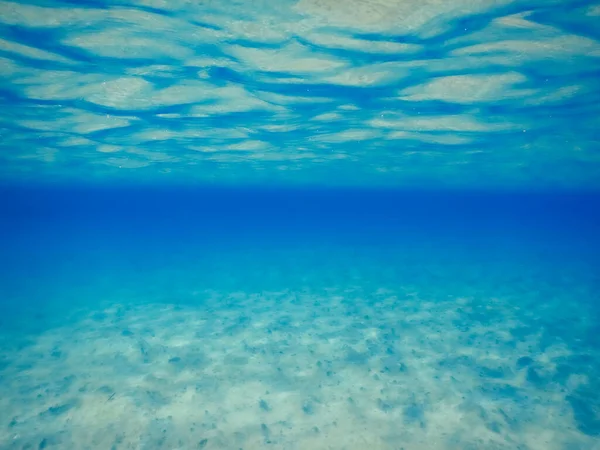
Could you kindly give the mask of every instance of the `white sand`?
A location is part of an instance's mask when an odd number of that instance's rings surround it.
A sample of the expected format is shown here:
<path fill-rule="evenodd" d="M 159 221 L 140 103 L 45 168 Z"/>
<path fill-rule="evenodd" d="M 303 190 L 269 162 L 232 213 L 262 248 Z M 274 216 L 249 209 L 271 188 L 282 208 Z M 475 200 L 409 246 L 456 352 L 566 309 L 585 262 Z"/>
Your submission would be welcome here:
<path fill-rule="evenodd" d="M 527 368 L 518 368 L 517 359 L 530 355 L 541 377 L 555 370 L 555 361 L 571 352 L 558 344 L 542 349 L 536 332 L 517 339 L 511 331 L 521 326 L 524 315 L 507 300 L 462 298 L 435 303 L 408 291 L 364 291 L 357 288 L 331 289 L 317 291 L 248 293 L 197 292 L 198 306 L 153 305 L 130 307 L 116 304 L 73 325 L 44 332 L 31 346 L 4 356 L 11 362 L 2 373 L 0 408 L 4 423 L 0 433 L 0 448 L 38 448 L 190 449 L 195 448 L 218 449 L 512 449 L 551 450 L 569 448 L 598 448 L 598 441 L 579 432 L 566 398 L 570 389 L 551 382 L 541 388 L 527 380 Z M 569 381 L 572 390 L 587 380 L 580 376 Z M 482 312 L 490 321 L 477 320 L 476 312 Z"/>

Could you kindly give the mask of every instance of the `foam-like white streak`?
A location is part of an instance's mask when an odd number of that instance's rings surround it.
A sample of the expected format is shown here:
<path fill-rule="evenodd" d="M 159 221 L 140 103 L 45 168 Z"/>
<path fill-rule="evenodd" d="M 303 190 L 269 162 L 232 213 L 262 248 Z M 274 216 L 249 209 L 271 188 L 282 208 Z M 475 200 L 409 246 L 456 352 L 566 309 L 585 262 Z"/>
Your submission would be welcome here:
<path fill-rule="evenodd" d="M 96 104 L 117 109 L 134 110 L 201 102 L 218 97 L 218 90 L 214 89 L 213 85 L 197 80 L 186 81 L 158 91 L 153 84 L 140 77 L 129 77 L 113 78 L 95 74 L 84 74 L 68 71 L 37 71 L 34 76 L 24 77 L 14 82 L 25 85 L 25 93 L 31 98 L 46 100 L 64 100 L 83 99 Z"/>
<path fill-rule="evenodd" d="M 97 114 L 81 110 L 69 108 L 62 111 L 71 113 L 71 121 L 73 124 L 72 131 L 79 133 L 86 134 L 98 131 L 123 127 L 131 125 L 139 120 L 137 117 L 131 117 Z"/>
<path fill-rule="evenodd" d="M 259 129 L 264 130 L 271 132 L 278 133 L 285 133 L 290 132 L 296 130 L 300 128 L 301 127 L 297 125 L 285 124 L 274 124 L 270 125 L 262 125 L 258 127 Z"/>
<path fill-rule="evenodd" d="M 55 71 L 49 70 L 29 69 L 27 73 L 12 82 L 15 87 L 23 86 L 24 93 L 28 98 L 43 100 L 68 100 L 84 98 L 90 94 L 90 92 L 97 91 L 102 82 L 106 77 L 96 74 L 84 74 L 72 71 Z"/>
<path fill-rule="evenodd" d="M 331 33 L 332 32 L 315 31 L 306 34 L 303 38 L 316 45 L 327 48 L 346 50 L 350 50 L 367 53 L 396 54 L 413 53 L 422 49 L 422 46 L 415 44 L 402 43 L 387 41 L 376 41 L 358 38 L 350 36 Z"/>
<path fill-rule="evenodd" d="M 27 150 L 23 153 L 18 154 L 14 157 L 18 159 L 30 160 L 34 160 L 43 162 L 48 163 L 54 163 L 56 160 L 56 155 L 58 154 L 58 150 L 53 148 L 47 148 L 43 147 L 41 148 L 36 148 L 32 150 Z"/>
<path fill-rule="evenodd" d="M 101 18 L 96 17 L 88 22 L 87 27 L 72 32 L 62 41 L 66 44 L 77 47 L 100 56 L 123 58 L 153 58 L 160 57 L 172 59 L 188 59 L 196 56 L 194 50 L 197 46 L 219 43 L 228 36 L 227 32 L 199 26 L 190 23 L 185 16 L 166 16 L 133 9 L 121 8 L 109 8 Z"/>
<path fill-rule="evenodd" d="M 309 84 L 319 83 L 321 80 L 321 74 L 314 74 L 311 76 L 293 76 L 288 75 L 280 77 L 275 75 L 274 73 L 270 73 L 264 74 L 256 74 L 256 79 L 259 80 L 277 85 L 293 85 L 297 86 Z"/>
<path fill-rule="evenodd" d="M 221 115 L 235 113 L 254 111 L 268 111 L 276 109 L 272 105 L 258 100 L 244 99 L 242 98 L 240 102 L 233 100 L 226 102 L 221 102 L 194 106 L 190 109 L 190 113 L 185 115 L 189 117 L 209 117 L 213 115 Z"/>
<path fill-rule="evenodd" d="M 521 65 L 530 61 L 538 61 L 538 69 L 540 73 L 552 75 L 563 74 L 578 74 L 581 70 L 581 66 L 569 63 L 569 54 L 550 58 L 544 58 L 543 50 L 533 58 L 526 54 L 514 53 L 507 51 L 470 54 L 451 54 L 443 58 L 413 61 L 405 63 L 407 70 L 412 71 L 420 71 L 432 76 L 453 72 L 461 74 L 470 74 L 474 72 L 486 72 L 493 68 L 494 72 L 504 68 L 509 71 L 514 71 L 519 69 Z"/>
<path fill-rule="evenodd" d="M 267 142 L 256 140 L 247 140 L 234 144 L 229 145 L 225 147 L 226 150 L 237 151 L 250 151 L 265 150 L 271 148 L 271 145 Z"/>
<path fill-rule="evenodd" d="M 155 91 L 153 84 L 139 77 L 122 77 L 107 81 L 91 86 L 82 86 L 79 91 L 85 91 L 83 97 L 90 102 L 100 105 L 118 109 L 129 109 L 134 110 L 151 108 L 157 104 L 154 99 Z"/>
<path fill-rule="evenodd" d="M 167 141 L 181 139 L 223 139 L 227 140 L 248 139 L 249 133 L 241 129 L 230 129 L 232 130 L 218 128 L 194 127 L 189 127 L 182 129 L 175 130 L 167 129 L 160 129 L 148 128 L 128 135 L 126 142 L 139 143 L 154 141 Z"/>
<path fill-rule="evenodd" d="M 531 13 L 529 12 L 522 12 L 495 18 L 491 21 L 490 25 L 483 30 L 483 33 L 493 34 L 493 29 L 502 28 L 512 31 L 526 30 L 540 32 L 540 31 L 548 33 L 561 33 L 556 28 L 535 22 L 529 19 Z"/>
<path fill-rule="evenodd" d="M 60 55 L 50 52 L 10 41 L 4 39 L 0 39 L 0 51 L 5 51 L 31 58 L 36 59 L 65 63 L 73 63 L 73 61 Z"/>
<path fill-rule="evenodd" d="M 513 87 L 520 83 L 525 83 L 528 79 L 521 74 L 513 72 L 500 74 L 470 75 L 459 75 L 435 78 L 423 84 L 404 89 L 400 93 L 402 99 L 415 101 L 428 100 L 442 100 L 450 102 L 465 103 L 484 102 L 515 99 L 535 94 L 539 90 L 529 89 L 520 89 Z"/>
<path fill-rule="evenodd" d="M 332 75 L 323 77 L 321 81 L 329 83 L 346 86 L 356 86 L 361 87 L 378 86 L 395 83 L 407 76 L 411 75 L 411 65 L 405 63 L 391 62 L 386 63 L 367 64 L 357 67 L 350 67 L 342 71 L 337 72 Z"/>
<path fill-rule="evenodd" d="M 106 13 L 104 10 L 89 8 L 50 8 L 9 1 L 2 1 L 0 4 L 0 22 L 10 25 L 45 28 L 55 28 L 67 26 L 71 27 L 86 26 L 94 22 L 101 21 L 106 18 Z"/>
<path fill-rule="evenodd" d="M 70 136 L 61 140 L 59 146 L 65 148 L 74 147 L 78 147 L 77 151 L 80 151 L 92 149 L 94 151 L 102 153 L 113 153 L 118 152 L 123 150 L 122 146 L 111 145 L 107 144 L 103 144 L 96 141 L 79 136 Z M 72 149 L 67 149 L 68 152 L 75 151 Z"/>
<path fill-rule="evenodd" d="M 592 39 L 580 36 L 570 35 L 562 35 L 555 37 L 549 38 L 537 41 L 531 40 L 506 40 L 495 42 L 477 44 L 462 48 L 457 49 L 452 52 L 453 55 L 487 55 L 495 53 L 517 55 L 520 60 L 527 59 L 527 60 L 540 59 L 580 56 L 589 56 L 600 57 L 600 43 Z"/>
<path fill-rule="evenodd" d="M 394 140 L 416 140 L 428 143 L 448 145 L 460 145 L 472 142 L 472 138 L 455 134 L 436 134 L 419 132 L 405 131 L 393 131 L 386 134 L 385 139 Z"/>
<path fill-rule="evenodd" d="M 337 143 L 359 141 L 371 139 L 377 137 L 381 134 L 379 130 L 366 129 L 351 129 L 333 133 L 321 134 L 311 137 L 309 140 L 316 142 L 333 143 Z"/>
<path fill-rule="evenodd" d="M 549 92 L 545 91 L 540 91 L 538 95 L 528 98 L 522 99 L 523 104 L 530 105 L 541 105 L 547 103 L 552 103 L 557 102 L 576 96 L 582 89 L 582 87 L 577 85 L 566 86 L 560 87 Z"/>
<path fill-rule="evenodd" d="M 188 133 L 180 130 L 176 131 L 167 129 L 154 129 L 150 128 L 142 131 L 136 132 L 129 134 L 127 140 L 133 143 L 140 143 L 152 141 L 167 141 L 179 138 L 190 137 Z M 191 133 L 193 137 L 201 137 L 201 133 Z"/>
<path fill-rule="evenodd" d="M 120 151 L 124 149 L 123 148 L 119 146 L 111 145 L 97 145 L 95 148 L 96 151 L 103 153 L 115 153 Z"/>
<path fill-rule="evenodd" d="M 55 115 L 51 122 L 43 118 L 37 119 L 16 119 L 15 122 L 22 126 L 36 130 L 45 131 L 62 131 L 71 133 L 86 134 L 98 131 L 123 127 L 129 125 L 137 119 L 133 117 L 117 117 L 109 115 L 102 115 L 71 108 L 65 108 Z"/>
<path fill-rule="evenodd" d="M 334 102 L 334 98 L 312 97 L 308 96 L 304 97 L 302 96 L 284 95 L 271 92 L 261 91 L 257 91 L 255 94 L 257 97 L 275 105 L 287 106 L 297 104 L 329 103 Z"/>
<path fill-rule="evenodd" d="M 421 117 L 405 116 L 388 117 L 385 114 L 384 117 L 378 117 L 367 122 L 370 126 L 379 128 L 411 131 L 454 131 L 477 132 L 512 130 L 519 129 L 519 125 L 508 122 L 487 123 L 479 121 L 475 116 L 468 115 L 428 116 Z"/>
<path fill-rule="evenodd" d="M 321 23 L 341 27 L 345 27 L 370 32 L 392 32 L 396 34 L 405 34 L 414 33 L 426 37 L 430 37 L 446 29 L 447 23 L 455 18 L 471 14 L 482 13 L 496 7 L 512 3 L 512 0 L 458 0 L 450 2 L 442 0 L 348 0 L 343 2 L 335 0 L 299 0 L 296 6 L 297 11 L 314 18 Z"/>
<path fill-rule="evenodd" d="M 189 115 L 193 116 L 206 115 L 212 110 L 219 113 L 260 109 L 273 109 L 268 104 L 256 98 L 242 88 L 235 86 L 216 88 L 212 84 L 199 80 L 188 80 L 157 91 L 152 84 L 142 78 L 134 77 L 124 77 L 102 83 L 101 89 L 94 89 L 93 93 L 86 97 L 91 102 L 105 106 L 121 109 L 142 109 L 178 105 L 197 104 L 209 101 L 217 102 L 216 105 L 195 105 Z"/>
<path fill-rule="evenodd" d="M 336 121 L 344 118 L 343 117 L 342 115 L 338 113 L 325 113 L 313 117 L 311 120 L 328 122 L 331 121 Z"/>
<path fill-rule="evenodd" d="M 138 76 L 151 76 L 156 77 L 161 76 L 167 78 L 176 78 L 179 67 L 175 66 L 162 64 L 156 64 L 158 65 L 139 66 L 131 67 L 126 69 L 127 75 Z"/>
<path fill-rule="evenodd" d="M 230 58 L 222 57 L 217 57 L 213 58 L 202 56 L 195 56 L 191 58 L 184 61 L 185 66 L 190 66 L 197 67 L 205 69 L 215 67 L 222 67 L 231 68 L 237 70 L 241 69 L 240 64 L 236 61 Z"/>
<path fill-rule="evenodd" d="M 266 17 L 259 17 L 252 21 L 245 20 L 243 21 L 238 20 L 227 23 L 227 30 L 231 38 L 248 40 L 253 42 L 269 44 L 279 44 L 287 41 L 290 37 L 290 31 L 286 25 L 279 22 L 275 22 L 272 18 Z"/>
<path fill-rule="evenodd" d="M 143 157 L 146 160 L 150 162 L 165 162 L 169 161 L 172 162 L 176 162 L 180 160 L 180 158 L 178 158 L 173 155 L 158 151 L 149 151 L 142 148 L 136 147 L 130 147 L 126 149 L 126 153 L 135 155 Z"/>
<path fill-rule="evenodd" d="M 75 147 L 92 146 L 96 144 L 93 140 L 80 136 L 69 136 L 61 141 L 60 144 L 61 147 Z"/>
<path fill-rule="evenodd" d="M 285 151 L 281 151 L 265 153 L 257 153 L 249 155 L 246 157 L 252 160 L 271 161 L 295 161 L 299 160 L 312 159 L 316 157 L 322 157 L 319 155 L 317 155 L 311 152 L 297 152 L 291 149 L 285 149 Z"/>
<path fill-rule="evenodd" d="M 328 72 L 341 69 L 347 63 L 329 56 L 328 57 L 320 56 L 310 51 L 305 47 L 297 43 L 292 43 L 276 49 L 256 48 L 245 47 L 238 45 L 232 45 L 224 47 L 226 51 L 241 62 L 248 68 L 259 71 L 288 73 L 309 75 L 322 72 Z"/>
<path fill-rule="evenodd" d="M 215 88 L 212 84 L 201 81 L 186 80 L 155 92 L 152 97 L 154 103 L 161 106 L 168 105 L 195 104 L 219 96 L 215 92 Z M 241 94 L 245 91 L 240 90 Z"/>
<path fill-rule="evenodd" d="M 22 72 L 22 68 L 18 65 L 12 60 L 0 56 L 0 74 L 3 78 L 7 79 L 16 75 Z"/>
<path fill-rule="evenodd" d="M 180 0 L 133 0 L 129 3 L 136 5 L 147 7 L 159 10 L 168 11 L 174 12 L 177 11 L 187 3 L 190 2 L 183 2 Z"/>
<path fill-rule="evenodd" d="M 144 31 L 144 35 L 138 35 L 132 30 L 125 27 L 120 29 L 112 28 L 93 33 L 88 32 L 67 37 L 63 42 L 67 45 L 80 48 L 96 55 L 117 58 L 149 58 L 164 57 L 182 59 L 191 57 L 194 53 L 189 47 L 161 37 L 158 33 L 151 36 L 146 35 L 147 31 Z"/>
<path fill-rule="evenodd" d="M 204 117 L 217 114 L 225 114 L 238 112 L 259 111 L 267 111 L 274 112 L 287 110 L 283 107 L 259 98 L 242 87 L 235 85 L 231 85 L 220 88 L 214 89 L 211 92 L 213 96 L 214 102 L 200 105 L 196 105 L 190 108 L 189 116 Z"/>

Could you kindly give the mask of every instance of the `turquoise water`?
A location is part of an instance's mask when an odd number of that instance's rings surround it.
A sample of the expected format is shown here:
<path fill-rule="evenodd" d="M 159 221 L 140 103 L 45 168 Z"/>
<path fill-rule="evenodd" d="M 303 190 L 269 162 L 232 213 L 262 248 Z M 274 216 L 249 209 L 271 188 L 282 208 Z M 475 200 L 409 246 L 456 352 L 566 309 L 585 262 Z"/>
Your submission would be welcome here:
<path fill-rule="evenodd" d="M 600 3 L 571 1 L 284 1 L 278 2 L 0 1 L 0 236 L 0 449 L 196 449 L 592 450 L 600 448 L 600 182 L 599 145 Z"/>

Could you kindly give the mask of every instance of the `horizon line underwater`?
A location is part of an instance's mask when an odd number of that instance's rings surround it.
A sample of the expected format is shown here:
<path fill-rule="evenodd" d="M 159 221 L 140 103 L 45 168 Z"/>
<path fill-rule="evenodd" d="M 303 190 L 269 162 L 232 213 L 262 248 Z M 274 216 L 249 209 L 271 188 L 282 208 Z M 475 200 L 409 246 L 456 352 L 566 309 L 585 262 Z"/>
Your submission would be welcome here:
<path fill-rule="evenodd" d="M 229 0 L 0 0 L 0 450 L 600 450 L 600 66 L 600 0 Z"/>

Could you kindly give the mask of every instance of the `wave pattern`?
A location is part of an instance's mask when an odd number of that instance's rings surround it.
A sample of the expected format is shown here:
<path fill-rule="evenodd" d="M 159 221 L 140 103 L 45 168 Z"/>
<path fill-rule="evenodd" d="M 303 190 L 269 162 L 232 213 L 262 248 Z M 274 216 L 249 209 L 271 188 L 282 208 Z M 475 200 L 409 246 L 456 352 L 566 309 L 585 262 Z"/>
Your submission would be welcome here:
<path fill-rule="evenodd" d="M 6 180 L 75 179 L 213 182 L 226 183 L 310 183 L 409 185 L 598 187 L 600 183 L 600 26 L 600 3 L 587 1 L 433 0 L 279 0 L 186 1 L 182 0 L 64 1 L 0 1 L 0 94 L 3 107 L 0 111 L 0 177 Z"/>

